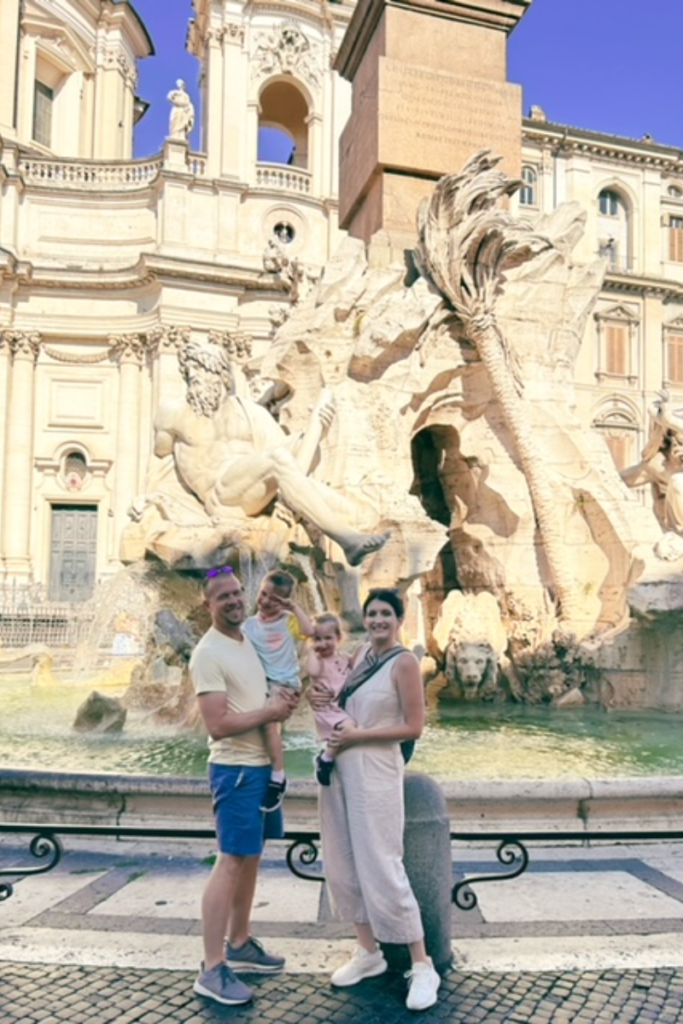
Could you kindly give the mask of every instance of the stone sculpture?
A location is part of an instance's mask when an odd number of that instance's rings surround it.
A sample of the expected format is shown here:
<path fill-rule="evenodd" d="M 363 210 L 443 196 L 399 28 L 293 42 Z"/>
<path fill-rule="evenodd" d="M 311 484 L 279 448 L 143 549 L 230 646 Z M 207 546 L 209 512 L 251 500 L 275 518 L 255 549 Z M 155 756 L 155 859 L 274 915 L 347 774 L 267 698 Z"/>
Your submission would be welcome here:
<path fill-rule="evenodd" d="M 444 601 L 439 618 L 432 631 L 430 648 L 434 661 L 434 671 L 429 673 L 440 688 L 437 695 L 439 700 L 487 701 L 506 696 L 506 689 L 502 684 L 499 663 L 507 645 L 507 638 L 496 599 L 489 593 L 468 594 L 453 590 Z"/>
<path fill-rule="evenodd" d="M 349 565 L 356 566 L 370 554 L 381 549 L 387 538 L 386 533 L 363 533 L 351 526 L 352 505 L 310 474 L 318 457 L 320 442 L 335 413 L 332 392 L 322 391 L 301 434 L 287 436 L 270 413 L 246 395 L 236 395 L 230 364 L 223 347 L 207 342 L 188 342 L 179 352 L 179 364 L 187 387 L 184 400 L 160 406 L 155 421 L 153 483 L 147 495 L 137 502 L 141 519 L 149 505 L 176 522 L 179 511 L 166 503 L 173 500 L 172 492 L 190 494 L 194 500 L 190 502 L 202 528 L 207 523 L 213 525 L 207 543 L 210 550 L 216 531 L 226 524 L 222 540 L 228 542 L 236 515 L 245 530 L 247 518 L 261 516 L 276 501 L 340 546 Z"/>
<path fill-rule="evenodd" d="M 666 391 L 661 391 L 650 408 L 650 423 L 649 436 L 640 461 L 635 465 L 622 471 L 621 476 L 629 487 L 638 487 L 650 484 L 652 488 L 655 512 L 663 529 L 683 536 L 683 409 L 671 409 L 671 395 Z M 683 541 L 675 546 L 679 558 L 683 553 Z"/>
<path fill-rule="evenodd" d="M 179 78 L 176 83 L 176 88 L 168 93 L 167 99 L 172 105 L 169 124 L 169 138 L 186 141 L 194 125 L 195 113 L 193 104 L 187 92 L 185 82 Z"/>
<path fill-rule="evenodd" d="M 247 378 L 232 373 L 220 347 L 185 343 L 179 361 L 187 387 L 186 400 L 158 411 L 153 465 L 145 495 L 135 503 L 135 544 L 176 566 L 208 565 L 246 548 L 256 559 L 293 550 L 310 552 L 309 577 L 328 606 L 344 607 L 350 583 L 336 572 L 333 539 L 351 564 L 363 559 L 361 586 L 398 585 L 417 607 L 415 641 L 425 644 L 453 689 L 520 700 L 568 702 L 600 688 L 599 646 L 625 628 L 633 600 L 648 605 L 640 590 L 657 570 L 654 551 L 663 534 L 657 521 L 620 478 L 602 437 L 582 429 L 574 416 L 573 366 L 606 263 L 577 264 L 571 255 L 584 229 L 585 215 L 577 204 L 566 204 L 532 224 L 515 220 L 501 203 L 519 184 L 503 176 L 489 153 L 480 153 L 458 174 L 443 178 L 420 212 L 412 265 L 369 263 L 363 242 L 348 238 L 309 292 L 291 307 L 264 356 L 249 360 Z M 454 620 L 442 615 L 453 595 L 492 601 L 499 619 L 496 635 L 450 636 Z M 278 396 L 277 421 L 247 393 Z M 569 691 L 555 685 L 557 671 L 573 680 Z M 450 621 L 446 638 L 433 639 L 439 622 Z M 553 687 L 544 689 L 543 666 L 552 666 Z"/>

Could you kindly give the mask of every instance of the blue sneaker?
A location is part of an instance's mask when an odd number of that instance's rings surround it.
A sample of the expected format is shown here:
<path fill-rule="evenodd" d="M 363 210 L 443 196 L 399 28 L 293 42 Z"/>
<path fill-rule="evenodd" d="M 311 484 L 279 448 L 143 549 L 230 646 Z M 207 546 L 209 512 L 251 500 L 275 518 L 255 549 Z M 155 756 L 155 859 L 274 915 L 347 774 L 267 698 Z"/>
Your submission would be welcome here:
<path fill-rule="evenodd" d="M 226 961 L 229 967 L 236 973 L 245 973 L 249 972 L 262 973 L 275 973 L 284 969 L 285 961 L 284 957 L 267 953 L 262 945 L 257 939 L 250 937 L 241 947 L 235 947 L 226 942 Z"/>
<path fill-rule="evenodd" d="M 240 1005 L 252 1001 L 254 993 L 251 988 L 238 979 L 225 963 L 220 963 L 210 970 L 206 971 L 202 962 L 200 973 L 194 983 L 193 989 L 194 993 L 224 1005 Z"/>

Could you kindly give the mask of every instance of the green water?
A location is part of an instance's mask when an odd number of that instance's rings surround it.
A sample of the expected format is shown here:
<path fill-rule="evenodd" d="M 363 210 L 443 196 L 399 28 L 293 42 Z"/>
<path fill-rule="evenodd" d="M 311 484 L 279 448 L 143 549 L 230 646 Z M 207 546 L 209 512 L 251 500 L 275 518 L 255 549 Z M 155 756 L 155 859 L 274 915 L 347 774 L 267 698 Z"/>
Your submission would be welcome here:
<path fill-rule="evenodd" d="M 593 708 L 558 710 L 512 706 L 453 706 L 447 710 L 430 711 L 427 726 L 410 767 L 428 772 L 437 779 L 612 778 L 639 776 L 683 775 L 683 715 L 653 711 L 626 711 L 608 712 Z M 174 728 L 154 725 L 141 713 L 130 712 L 124 733 L 113 737 L 77 734 L 70 729 L 78 706 L 92 689 L 92 684 L 77 685 L 65 683 L 51 687 L 34 687 L 26 680 L 0 679 L 0 778 L 2 767 L 61 771 L 196 776 L 205 775 L 206 743 L 204 736 L 179 735 Z M 310 719 L 304 711 L 285 731 L 287 769 L 291 778 L 312 778 L 311 764 L 316 747 Z"/>

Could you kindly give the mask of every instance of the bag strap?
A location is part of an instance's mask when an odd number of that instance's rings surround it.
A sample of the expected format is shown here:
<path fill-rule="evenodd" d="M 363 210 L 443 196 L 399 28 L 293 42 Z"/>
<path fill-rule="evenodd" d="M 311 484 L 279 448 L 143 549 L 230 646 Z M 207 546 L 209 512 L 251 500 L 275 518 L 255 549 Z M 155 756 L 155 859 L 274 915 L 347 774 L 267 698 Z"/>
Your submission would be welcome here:
<path fill-rule="evenodd" d="M 352 670 L 338 697 L 338 704 L 343 710 L 349 698 L 381 668 L 399 654 L 407 652 L 407 648 L 398 644 L 375 661 L 364 665 L 362 663 Z"/>

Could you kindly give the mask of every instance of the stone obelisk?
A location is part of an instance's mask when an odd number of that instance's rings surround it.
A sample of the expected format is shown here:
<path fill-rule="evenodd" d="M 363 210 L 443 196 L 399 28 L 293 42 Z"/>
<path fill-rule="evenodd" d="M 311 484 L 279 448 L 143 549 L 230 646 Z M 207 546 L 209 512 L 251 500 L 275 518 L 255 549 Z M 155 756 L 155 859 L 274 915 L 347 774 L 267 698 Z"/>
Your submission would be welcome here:
<path fill-rule="evenodd" d="M 415 243 L 415 209 L 441 175 L 457 171 L 479 149 L 488 148 L 503 156 L 503 168 L 512 175 L 519 175 L 521 158 L 521 87 L 507 82 L 507 38 L 533 0 L 359 0 L 336 59 L 335 68 L 352 83 L 352 113 L 340 139 L 340 225 L 352 235 L 393 254 Z"/>

